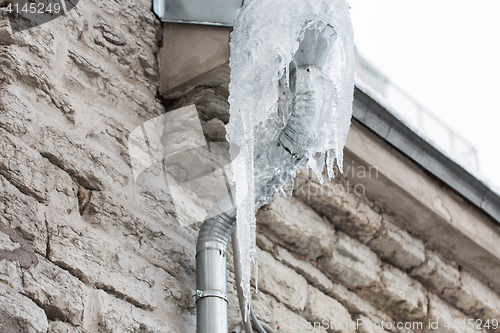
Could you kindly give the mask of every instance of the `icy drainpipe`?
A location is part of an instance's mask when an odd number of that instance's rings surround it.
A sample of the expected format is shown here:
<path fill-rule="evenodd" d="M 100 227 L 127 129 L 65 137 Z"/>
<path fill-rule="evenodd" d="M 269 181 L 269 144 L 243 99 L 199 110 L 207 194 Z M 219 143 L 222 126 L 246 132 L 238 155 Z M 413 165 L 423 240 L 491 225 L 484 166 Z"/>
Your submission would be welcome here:
<path fill-rule="evenodd" d="M 310 128 L 322 120 L 321 105 L 326 97 L 330 101 L 332 97 L 324 94 L 331 94 L 333 90 L 324 90 L 325 84 L 319 67 L 325 60 L 336 37 L 335 31 L 331 26 L 322 27 L 320 32 L 315 25 L 310 25 L 304 32 L 304 37 L 300 44 L 294 60 L 291 65 L 290 86 L 293 103 L 292 110 L 286 126 L 276 140 L 269 145 L 268 150 L 256 157 L 255 166 L 266 171 L 258 181 L 256 188 L 257 207 L 270 201 L 279 186 L 286 182 L 303 162 L 307 150 L 319 140 Z M 235 227 L 236 207 L 232 189 L 215 205 L 207 218 L 201 226 L 196 249 L 196 281 L 197 333 L 228 333 L 227 300 L 227 244 Z M 234 249 L 235 257 L 235 270 L 239 267 L 237 249 Z M 273 331 L 265 324 L 266 328 L 258 327 L 259 331 L 263 333 Z M 249 323 L 244 323 L 247 333 L 253 332 Z M 243 319 L 245 316 L 241 300 L 241 295 L 239 295 Z M 259 326 L 252 312 L 254 324 Z"/>
<path fill-rule="evenodd" d="M 325 115 L 325 105 L 329 103 L 333 106 L 335 88 L 327 75 L 323 75 L 321 68 L 331 53 L 331 49 L 337 36 L 335 29 L 322 21 L 304 22 L 303 36 L 294 58 L 289 67 L 290 79 L 284 76 L 280 81 L 281 96 L 286 100 L 277 101 L 285 105 L 291 105 L 291 112 L 285 110 L 288 120 L 285 127 L 270 144 L 255 154 L 255 169 L 260 172 L 255 182 L 256 209 L 271 200 L 274 194 L 293 179 L 300 165 L 304 163 L 311 148 L 324 138 L 319 138 L 316 130 L 329 115 Z M 200 230 L 196 248 L 196 283 L 197 333 L 228 333 L 227 274 L 227 244 L 235 229 L 236 219 L 235 191 L 233 187 L 214 206 L 202 225 Z M 153 0 L 154 11 L 163 22 L 213 25 L 231 27 L 244 0 Z M 241 267 L 239 257 L 238 238 L 233 236 L 233 251 L 235 263 L 236 282 L 242 318 L 246 318 L 246 302 L 241 285 Z M 260 333 L 273 333 L 272 327 L 258 321 L 250 306 L 250 320 L 238 324 L 234 331 L 240 333 L 244 326 L 246 333 L 252 333 L 251 320 Z"/>

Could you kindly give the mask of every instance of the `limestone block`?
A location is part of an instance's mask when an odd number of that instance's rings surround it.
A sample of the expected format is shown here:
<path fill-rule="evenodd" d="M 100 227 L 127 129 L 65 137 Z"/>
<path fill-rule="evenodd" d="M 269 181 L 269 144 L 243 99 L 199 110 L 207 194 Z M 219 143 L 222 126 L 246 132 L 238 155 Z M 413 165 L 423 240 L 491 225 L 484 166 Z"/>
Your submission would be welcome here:
<path fill-rule="evenodd" d="M 70 211 L 76 207 L 76 186 L 69 175 L 52 164 L 48 160 L 43 158 L 38 152 L 27 145 L 19 139 L 7 133 L 3 130 L 0 130 L 0 136 L 2 136 L 2 140 L 0 140 L 0 174 L 2 175 L 22 193 L 34 197 L 37 201 L 44 202 L 48 202 L 63 211 Z"/>
<path fill-rule="evenodd" d="M 1 306 L 0 311 L 0 330 L 3 332 L 15 332 L 46 333 L 48 328 L 48 323 L 46 315 L 44 311 L 36 305 L 33 301 L 17 292 L 11 288 L 0 284 L 0 302 Z"/>
<path fill-rule="evenodd" d="M 103 3 L 100 1 L 96 1 L 96 4 L 104 11 L 109 15 L 104 18 L 110 24 L 115 23 L 115 26 L 120 27 L 125 34 L 134 38 L 141 47 L 148 47 L 153 52 L 157 51 L 158 47 L 157 43 L 161 36 L 162 24 L 150 8 L 150 1 L 140 2 L 129 1 L 117 3 Z"/>
<path fill-rule="evenodd" d="M 267 237 L 260 233 L 257 233 L 256 236 L 256 245 L 263 250 L 269 252 L 269 253 L 273 253 L 274 249 L 274 245 Z"/>
<path fill-rule="evenodd" d="M 296 180 L 296 185 L 293 194 L 300 198 L 317 212 L 325 216 L 340 230 L 360 240 L 364 243 L 368 242 L 380 228 L 382 219 L 381 215 L 357 197 L 352 188 L 352 183 L 350 186 L 331 181 L 327 181 L 322 185 L 310 178 L 308 170 L 302 169 Z"/>
<path fill-rule="evenodd" d="M 122 226 L 131 231 L 137 232 L 144 227 L 145 222 L 133 214 L 130 210 L 125 207 L 126 203 L 119 200 L 113 192 L 105 191 L 92 191 L 81 212 L 81 214 L 84 220 L 94 225 L 98 225 L 102 226 L 104 230 L 108 230 L 114 226 Z"/>
<path fill-rule="evenodd" d="M 352 333 L 356 331 L 350 326 L 351 322 L 351 316 L 345 307 L 336 300 L 326 295 L 317 289 L 309 285 L 308 290 L 309 290 L 308 301 L 304 312 L 304 316 L 308 321 L 313 323 L 317 322 L 322 323 L 328 332 L 333 332 Z M 325 325 L 325 318 L 327 323 Z"/>
<path fill-rule="evenodd" d="M 423 332 L 428 333 L 436 332 L 437 333 L 474 333 L 481 332 L 464 327 L 461 327 L 461 322 L 465 319 L 466 324 L 469 318 L 458 310 L 444 301 L 434 294 L 429 293 L 429 312 L 427 320 L 424 321 Z M 429 328 L 429 319 L 431 323 L 437 323 L 430 326 Z M 473 320 L 473 321 L 475 325 L 475 320 Z"/>
<path fill-rule="evenodd" d="M 374 303 L 389 309 L 402 318 L 409 320 L 416 320 L 425 317 L 427 313 L 427 293 L 420 283 L 414 280 L 398 269 L 390 265 L 384 264 L 381 274 L 381 282 L 379 286 L 375 288 L 373 292 L 368 296 Z"/>
<path fill-rule="evenodd" d="M 355 321 L 357 325 L 357 332 L 360 333 L 386 333 L 387 331 L 383 329 L 380 325 L 375 325 L 375 322 L 378 324 L 382 324 L 380 323 L 382 322 L 373 321 L 369 318 L 361 314 L 356 314 L 358 315 L 353 316 L 353 321 Z"/>
<path fill-rule="evenodd" d="M 296 252 L 302 255 L 306 255 L 313 259 L 330 254 L 333 249 L 334 231 L 327 223 L 308 206 L 293 197 L 289 198 L 284 198 L 276 197 L 270 204 L 258 211 L 256 216 L 258 224 L 269 229 L 287 244 Z"/>
<path fill-rule="evenodd" d="M 188 105 L 195 104 L 201 120 L 207 122 L 215 118 L 219 119 L 226 125 L 229 121 L 229 114 L 228 91 L 222 88 L 203 87 L 199 87 L 184 95 L 170 107 L 171 110 L 177 109 Z"/>
<path fill-rule="evenodd" d="M 264 292 L 273 296 L 280 302 L 284 304 L 290 309 L 297 311 L 302 311 L 306 305 L 307 295 L 307 281 L 292 269 L 282 264 L 274 259 L 271 254 L 258 249 L 259 272 L 258 277 L 258 288 Z"/>
<path fill-rule="evenodd" d="M 433 289 L 439 293 L 441 293 L 447 289 L 456 289 L 460 284 L 460 274 L 457 268 L 442 261 L 436 253 L 432 251 L 426 251 L 426 261 L 411 271 L 410 275 L 418 280 L 425 285 Z"/>
<path fill-rule="evenodd" d="M 48 333 L 85 333 L 81 329 L 73 326 L 67 323 L 59 321 L 50 321 L 49 324 L 49 328 L 47 332 Z"/>
<path fill-rule="evenodd" d="M 35 114 L 35 109 L 29 100 L 20 96 L 19 88 L 11 86 L 7 86 L 0 91 L 0 107 L 3 111 L 0 115 L 0 126 L 12 135 L 20 137 L 26 134 L 32 127 Z"/>
<path fill-rule="evenodd" d="M 496 319 L 500 322 L 500 296 L 467 271 L 460 271 L 460 280 L 461 284 L 459 288 L 452 289 L 444 291 L 444 298 L 466 313 L 476 317 L 482 318 L 484 321 Z"/>
<path fill-rule="evenodd" d="M 115 69 L 123 74 L 132 78 L 137 82 L 149 88 L 155 87 L 159 85 L 159 72 L 157 62 L 153 54 L 157 52 L 159 40 L 161 36 L 161 24 L 151 11 L 144 11 L 144 7 L 138 4 L 126 3 L 122 3 L 121 8 L 116 8 L 117 12 L 115 15 L 121 13 L 119 22 L 115 22 L 100 16 L 93 20 L 92 26 L 88 27 L 90 31 L 86 40 L 87 46 L 98 53 L 94 58 L 102 57 L 107 59 L 106 67 Z M 113 6 L 105 6 L 108 11 Z"/>
<path fill-rule="evenodd" d="M 385 313 L 377 309 L 368 301 L 362 298 L 355 293 L 349 290 L 343 286 L 339 284 L 333 284 L 333 289 L 327 294 L 340 302 L 351 314 L 363 314 L 374 322 L 393 322 L 393 319 Z"/>
<path fill-rule="evenodd" d="M 216 142 L 220 142 L 225 141 L 225 137 L 226 133 L 224 124 L 221 120 L 217 118 L 214 118 L 204 124 L 202 124 L 203 130 L 206 136 L 212 141 Z"/>
<path fill-rule="evenodd" d="M 331 280 L 323 273 L 309 262 L 297 259 L 292 254 L 282 247 L 276 246 L 274 250 L 274 258 L 280 261 L 284 264 L 292 268 L 306 279 L 308 283 L 325 293 L 330 292 L 333 288 L 333 284 Z"/>
<path fill-rule="evenodd" d="M 66 219 L 55 216 L 49 219 L 49 243 L 50 249 L 49 260 L 66 269 L 83 281 L 94 285 L 98 288 L 103 289 L 141 308 L 150 309 L 155 307 L 152 285 L 154 285 L 154 281 L 150 281 L 151 277 L 146 277 L 149 264 L 124 249 L 117 240 L 116 234 L 111 240 L 103 233 L 88 229 L 83 226 L 78 226 L 80 217 L 76 216 Z"/>
<path fill-rule="evenodd" d="M 285 305 L 266 293 L 260 292 L 256 294 L 253 289 L 252 294 L 252 306 L 258 319 L 268 324 L 277 332 L 288 332 L 293 333 L 314 331 L 313 332 L 325 333 L 327 331 L 322 328 L 317 328 L 313 330 L 313 324 L 309 322 L 302 316 L 293 311 Z M 238 302 L 234 279 L 234 274 L 230 273 L 228 276 L 228 294 L 229 304 L 228 308 L 229 328 L 233 328 L 242 319 L 239 307 Z"/>
<path fill-rule="evenodd" d="M 5 178 L 0 175 L 0 210 L 2 212 L 0 219 L 4 224 L 12 229 L 17 230 L 33 247 L 36 252 L 44 255 L 46 251 L 47 235 L 45 216 L 45 206 L 30 196 L 22 193 Z"/>
<path fill-rule="evenodd" d="M 381 265 L 380 259 L 365 245 L 341 232 L 337 232 L 334 244 L 334 250 L 330 257 L 321 258 L 320 261 L 324 271 L 335 279 L 342 282 L 346 285 L 353 288 L 364 288 L 376 285 L 380 282 L 379 274 L 381 271 L 380 265 Z"/>
<path fill-rule="evenodd" d="M 97 313 L 99 332 L 105 333 L 113 333 L 118 332 L 122 333 L 145 332 L 163 332 L 167 333 L 174 332 L 181 332 L 182 328 L 171 325 L 167 322 L 161 322 L 153 313 L 139 309 L 127 302 L 112 296 L 101 290 L 97 290 L 98 307 L 98 315 Z M 190 329 L 186 329 L 186 331 L 193 331 L 194 327 Z"/>
<path fill-rule="evenodd" d="M 402 324 L 400 325 L 412 325 L 407 327 L 414 327 L 417 329 L 421 324 L 422 328 L 424 324 L 423 322 L 416 321 L 412 321 L 414 322 L 402 322 Z M 402 328 L 397 330 L 397 332 L 402 333 L 416 333 L 416 331 L 410 328 L 406 328 L 403 326 L 401 326 Z M 411 323 L 409 324 L 406 323 Z"/>
<path fill-rule="evenodd" d="M 21 244 L 12 240 L 9 235 L 1 231 L 0 232 L 0 251 L 4 251 L 11 252 L 21 247 Z"/>
<path fill-rule="evenodd" d="M 122 160 L 113 156 L 116 152 L 106 150 L 96 144 L 91 145 L 84 141 L 78 141 L 69 134 L 53 127 L 45 127 L 40 130 L 40 140 L 38 147 L 41 155 L 47 158 L 54 164 L 67 172 L 72 176 L 76 178 L 79 183 L 86 188 L 94 190 L 102 190 L 106 188 L 116 188 L 116 186 L 124 186 L 128 184 L 132 175 L 130 167 Z"/>
<path fill-rule="evenodd" d="M 381 230 L 376 235 L 368 244 L 382 259 L 404 270 L 411 268 L 420 264 L 425 260 L 425 249 L 423 243 L 411 236 L 405 231 L 384 219 Z"/>
<path fill-rule="evenodd" d="M 263 293 L 256 294 L 253 294 L 252 300 L 252 304 L 256 312 L 259 319 L 271 325 L 273 329 L 278 332 L 288 332 L 293 333 L 313 331 L 315 332 L 322 333 L 326 332 L 325 329 L 318 325 L 314 328 L 314 323 L 309 322 L 303 317 L 295 313 L 283 303 L 278 302 L 271 297 Z"/>
<path fill-rule="evenodd" d="M 23 292 L 22 277 L 22 272 L 19 263 L 10 261 L 5 259 L 0 261 L 0 282 L 6 284 L 18 292 Z"/>
<path fill-rule="evenodd" d="M 356 237 L 364 243 L 368 242 L 379 229 L 381 227 L 382 215 L 371 206 L 367 204 L 360 199 L 360 200 L 356 208 L 356 212 L 353 219 L 348 218 L 344 221 L 340 216 L 337 223 L 343 223 L 345 232 L 351 234 Z M 336 225 L 335 219 L 331 220 Z M 356 197 L 355 193 L 350 195 Z"/>
<path fill-rule="evenodd" d="M 129 80 L 123 80 L 123 74 L 130 73 L 127 67 L 110 66 L 109 55 L 106 51 L 101 56 L 87 53 L 80 48 L 71 48 L 68 52 L 70 61 L 65 75 L 70 84 L 68 88 L 76 89 L 81 91 L 79 98 L 81 104 L 75 106 L 75 122 L 89 121 L 89 113 L 87 109 L 97 112 L 101 116 L 130 121 L 134 123 L 140 120 L 144 121 L 161 114 L 165 111 L 162 105 L 154 98 L 153 91 L 157 86 L 149 83 L 148 79 L 142 81 L 146 86 L 139 85 L 135 82 L 129 82 Z M 135 68 L 131 71 L 135 73 L 141 72 L 142 68 Z M 126 72 L 116 74 L 116 70 Z M 132 62 L 136 62 L 132 56 Z"/>
<path fill-rule="evenodd" d="M 157 219 L 161 221 L 162 225 L 172 227 L 179 226 L 170 196 L 162 195 L 169 193 L 164 188 L 162 192 L 157 192 L 150 188 L 144 191 L 141 187 L 141 202 L 140 206 L 133 205 L 122 199 L 113 192 L 109 191 L 92 191 L 85 204 L 81 208 L 81 216 L 88 222 L 105 230 L 114 227 L 121 226 L 136 234 L 146 231 L 147 220 Z M 146 218 L 140 215 L 147 215 L 146 212 L 151 214 Z"/>
<path fill-rule="evenodd" d="M 235 280 L 234 267 L 232 263 L 232 256 L 228 256 L 228 265 L 227 284 L 228 306 L 228 325 L 230 329 L 240 322 L 242 318 L 239 306 L 239 300 L 238 302 L 237 292 Z M 254 297 L 253 293 L 251 297 Z M 252 289 L 252 294 L 254 291 Z"/>
<path fill-rule="evenodd" d="M 14 263 L 17 267 L 24 268 L 28 268 L 36 264 L 38 260 L 33 248 L 19 233 L 0 222 L 0 236 L 2 245 L 0 245 L 0 259 L 4 259 Z M 14 288 L 18 289 L 16 284 L 13 279 L 17 278 L 15 271 L 18 271 L 11 264 L 5 263 L 3 268 L 4 280 Z M 11 277 L 11 273 L 15 275 Z"/>
<path fill-rule="evenodd" d="M 3 8 L 0 8 L 0 45 L 10 45 L 15 43 L 11 26 L 9 20 L 8 16 L 8 12 Z M 6 6 L 7 2 L 6 1 L 2 1 Z"/>
<path fill-rule="evenodd" d="M 48 73 L 41 64 L 51 58 L 53 59 L 53 34 L 43 27 L 28 30 L 22 34 L 13 34 L 17 44 L 25 44 L 29 43 L 31 45 L 30 52 L 26 54 L 26 50 L 15 48 L 6 48 L 2 49 L 4 57 L 4 71 L 0 74 L 5 82 L 9 84 L 13 83 L 32 90 L 34 89 L 37 95 L 42 91 L 46 101 L 45 105 L 49 105 L 56 110 L 58 115 L 63 115 L 65 120 L 74 121 L 74 110 L 66 94 L 62 92 L 53 75 Z M 34 104 L 36 98 L 34 95 L 30 104 Z M 32 58 L 38 58 L 38 61 Z"/>
<path fill-rule="evenodd" d="M 83 316 L 87 294 L 85 285 L 75 277 L 70 274 L 66 271 L 49 262 L 44 258 L 38 255 L 38 264 L 23 271 L 23 282 L 25 293 L 40 306 L 50 315 L 51 319 L 56 318 L 77 325 L 82 323 Z"/>
<path fill-rule="evenodd" d="M 156 205 L 165 204 L 158 209 L 163 209 L 164 218 L 156 220 L 139 209 L 133 211 L 135 207 L 117 197 L 113 192 L 104 191 L 100 192 L 92 192 L 87 206 L 82 212 L 83 219 L 95 226 L 108 233 L 124 233 L 126 237 L 126 243 L 150 263 L 165 270 L 176 277 L 181 272 L 193 273 L 195 265 L 195 244 L 198 231 L 191 227 L 183 227 L 169 216 L 167 211 L 169 206 L 160 200 Z"/>

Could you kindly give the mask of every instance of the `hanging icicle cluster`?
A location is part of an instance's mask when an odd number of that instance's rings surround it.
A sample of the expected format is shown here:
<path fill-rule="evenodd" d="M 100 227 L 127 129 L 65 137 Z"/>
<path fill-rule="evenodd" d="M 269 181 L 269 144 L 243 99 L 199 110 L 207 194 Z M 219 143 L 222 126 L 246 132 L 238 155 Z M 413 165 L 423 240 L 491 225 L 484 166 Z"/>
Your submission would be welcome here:
<path fill-rule="evenodd" d="M 271 199 L 273 192 L 269 192 L 262 198 L 259 192 L 263 177 L 267 177 L 266 172 L 280 173 L 277 188 L 287 185 L 295 175 L 297 165 L 257 165 L 255 159 L 279 134 L 287 124 L 294 102 L 289 83 L 290 71 L 301 56 L 296 54 L 301 40 L 309 30 L 318 34 L 333 33 L 336 37 L 324 40 L 332 45 L 325 46 L 321 62 L 314 65 L 320 84 L 312 84 L 310 89 L 317 89 L 324 98 L 316 103 L 322 110 L 318 114 L 321 118 L 308 125 L 307 130 L 314 132 L 317 139 L 313 145 L 305 147 L 308 164 L 320 178 L 326 165 L 328 176 L 333 177 L 334 160 L 342 171 L 343 151 L 351 118 L 354 83 L 354 56 L 353 33 L 349 13 L 349 6 L 345 0 L 246 0 L 237 18 L 231 37 L 231 54 L 230 59 L 231 77 L 229 89 L 230 121 L 227 127 L 227 137 L 232 146 L 234 179 L 236 183 L 237 221 L 243 281 L 242 285 L 247 303 L 250 298 L 250 285 L 251 261 L 257 267 L 255 240 L 255 212 L 257 199 L 261 204 Z"/>

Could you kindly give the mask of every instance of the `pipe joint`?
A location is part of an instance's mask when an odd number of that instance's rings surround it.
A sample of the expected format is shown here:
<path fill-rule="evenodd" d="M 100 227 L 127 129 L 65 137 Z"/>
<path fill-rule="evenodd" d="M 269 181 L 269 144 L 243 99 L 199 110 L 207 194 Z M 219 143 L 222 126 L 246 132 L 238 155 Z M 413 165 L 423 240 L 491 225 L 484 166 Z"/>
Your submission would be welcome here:
<path fill-rule="evenodd" d="M 218 251 L 222 256 L 226 256 L 227 249 L 227 245 L 224 244 L 217 241 L 204 241 L 206 242 L 201 242 L 197 244 L 196 251 L 196 258 L 202 252 L 211 250 Z"/>

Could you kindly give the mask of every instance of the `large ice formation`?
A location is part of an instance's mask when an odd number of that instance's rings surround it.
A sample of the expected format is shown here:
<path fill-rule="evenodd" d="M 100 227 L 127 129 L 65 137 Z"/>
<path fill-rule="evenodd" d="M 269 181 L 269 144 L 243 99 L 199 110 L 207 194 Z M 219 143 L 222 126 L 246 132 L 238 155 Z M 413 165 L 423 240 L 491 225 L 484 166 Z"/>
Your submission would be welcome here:
<path fill-rule="evenodd" d="M 229 87 L 230 121 L 227 127 L 227 137 L 232 146 L 232 154 L 240 154 L 233 161 L 234 179 L 236 183 L 237 217 L 237 235 L 240 245 L 244 295 L 248 302 L 250 298 L 250 262 L 257 268 L 255 242 L 255 211 L 261 205 L 268 202 L 276 191 L 284 193 L 293 186 L 293 179 L 299 166 L 306 161 L 320 178 L 326 165 L 328 177 L 333 177 L 334 160 L 342 171 L 343 151 L 351 119 L 354 83 L 354 56 L 353 33 L 349 13 L 349 6 L 345 0 L 246 0 L 236 20 L 231 37 L 231 53 L 230 58 L 231 78 Z"/>

